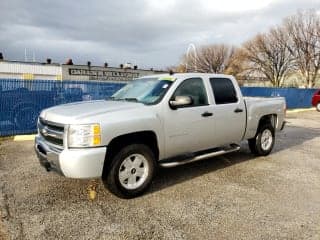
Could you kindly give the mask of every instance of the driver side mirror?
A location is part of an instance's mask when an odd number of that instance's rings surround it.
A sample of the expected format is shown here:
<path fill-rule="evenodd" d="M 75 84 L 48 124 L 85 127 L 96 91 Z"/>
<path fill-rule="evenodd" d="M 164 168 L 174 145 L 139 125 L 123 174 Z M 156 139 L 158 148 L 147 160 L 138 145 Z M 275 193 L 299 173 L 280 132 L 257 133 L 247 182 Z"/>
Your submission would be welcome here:
<path fill-rule="evenodd" d="M 169 103 L 170 107 L 174 110 L 180 107 L 184 107 L 189 106 L 193 104 L 193 99 L 189 96 L 176 96 L 175 99 L 170 101 Z"/>

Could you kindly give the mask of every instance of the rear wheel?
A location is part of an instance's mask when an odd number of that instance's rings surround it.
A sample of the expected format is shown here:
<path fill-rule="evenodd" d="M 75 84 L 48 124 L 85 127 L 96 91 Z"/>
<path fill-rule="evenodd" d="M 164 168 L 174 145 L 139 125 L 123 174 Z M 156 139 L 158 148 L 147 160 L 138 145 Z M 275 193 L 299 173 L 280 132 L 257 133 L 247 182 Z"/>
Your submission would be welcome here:
<path fill-rule="evenodd" d="M 316 106 L 317 111 L 320 112 L 320 101 Z"/>
<path fill-rule="evenodd" d="M 265 156 L 269 154 L 272 150 L 274 145 L 275 139 L 275 131 L 273 127 L 270 123 L 267 123 L 259 127 L 258 131 L 255 137 L 255 138 L 250 139 L 248 140 L 249 146 L 250 149 L 253 154 L 260 156 Z"/>
<path fill-rule="evenodd" d="M 110 170 L 103 178 L 104 185 L 113 193 L 119 197 L 124 198 L 132 198 L 140 195 L 148 188 L 152 181 L 155 171 L 156 166 L 155 162 L 155 158 L 153 153 L 149 147 L 143 144 L 133 144 L 124 147 L 114 156 L 111 162 Z"/>

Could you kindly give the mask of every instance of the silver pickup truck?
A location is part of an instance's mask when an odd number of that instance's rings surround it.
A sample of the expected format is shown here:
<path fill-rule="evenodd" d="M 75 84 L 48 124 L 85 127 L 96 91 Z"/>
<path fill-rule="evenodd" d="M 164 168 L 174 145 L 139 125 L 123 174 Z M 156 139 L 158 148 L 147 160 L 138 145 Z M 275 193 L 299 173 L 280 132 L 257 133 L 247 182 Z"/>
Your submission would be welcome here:
<path fill-rule="evenodd" d="M 35 150 L 42 166 L 48 171 L 52 170 L 66 177 L 73 178 L 102 178 L 105 185 L 110 191 L 120 197 L 131 198 L 143 193 L 150 184 L 158 167 L 172 167 L 240 150 L 240 142 L 247 139 L 252 153 L 261 156 L 267 155 L 271 152 L 275 142 L 275 131 L 283 129 L 286 108 L 285 99 L 280 97 L 272 98 L 244 98 L 236 81 L 231 75 L 188 73 L 186 74 L 171 74 L 148 76 L 137 79 L 127 84 L 107 100 L 79 102 L 52 107 L 42 111 L 38 121 L 38 134 L 35 140 Z"/>

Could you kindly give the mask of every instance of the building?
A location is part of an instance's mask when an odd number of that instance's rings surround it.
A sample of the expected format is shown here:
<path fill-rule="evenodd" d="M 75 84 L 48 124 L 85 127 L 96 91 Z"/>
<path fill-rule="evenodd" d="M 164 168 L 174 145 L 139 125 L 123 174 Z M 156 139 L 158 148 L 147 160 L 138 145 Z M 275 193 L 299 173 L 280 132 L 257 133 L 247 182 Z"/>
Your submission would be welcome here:
<path fill-rule="evenodd" d="M 160 73 L 164 71 L 159 71 L 140 69 L 136 66 L 132 67 L 130 63 L 125 65 L 121 64 L 120 67 L 110 67 L 106 64 L 103 66 L 91 66 L 90 62 L 86 65 L 73 65 L 72 61 L 68 64 L 51 63 L 51 59 L 47 59 L 47 62 L 43 63 L 39 62 L 30 62 L 16 61 L 0 60 L 0 79 L 20 79 L 31 80 L 35 79 L 44 80 L 90 80 L 126 82 L 138 77 Z"/>
<path fill-rule="evenodd" d="M 61 67 L 62 75 L 62 79 L 67 80 L 95 80 L 110 81 L 114 82 L 115 81 L 126 82 L 138 77 L 155 74 L 162 73 L 164 71 L 154 71 L 153 69 L 149 70 L 140 69 L 128 67 L 118 67 L 120 68 L 112 67 L 95 66 L 87 65 L 70 65 L 63 64 Z"/>
<path fill-rule="evenodd" d="M 33 79 L 56 80 L 60 80 L 62 77 L 62 68 L 60 64 L 51 64 L 32 62 L 7 61 L 3 60 L 0 63 L 0 78 L 5 79 L 26 79 L 30 80 Z"/>

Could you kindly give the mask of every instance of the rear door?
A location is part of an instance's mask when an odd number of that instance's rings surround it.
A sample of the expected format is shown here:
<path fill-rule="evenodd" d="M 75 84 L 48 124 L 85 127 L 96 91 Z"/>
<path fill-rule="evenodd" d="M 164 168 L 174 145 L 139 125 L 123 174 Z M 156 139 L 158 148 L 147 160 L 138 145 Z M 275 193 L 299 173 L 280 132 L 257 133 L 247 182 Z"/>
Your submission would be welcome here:
<path fill-rule="evenodd" d="M 242 97 L 241 93 L 239 93 L 240 89 L 236 90 L 234 86 L 235 83 L 231 79 L 222 77 L 218 78 L 214 77 L 209 79 L 215 102 L 213 106 L 213 111 L 215 122 L 215 128 L 216 130 L 212 140 L 217 145 L 221 145 L 233 143 L 238 143 L 242 140 L 245 129 L 246 121 L 246 111 L 245 104 Z"/>

